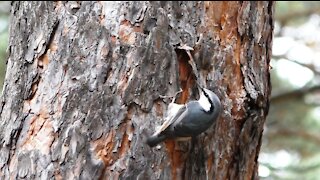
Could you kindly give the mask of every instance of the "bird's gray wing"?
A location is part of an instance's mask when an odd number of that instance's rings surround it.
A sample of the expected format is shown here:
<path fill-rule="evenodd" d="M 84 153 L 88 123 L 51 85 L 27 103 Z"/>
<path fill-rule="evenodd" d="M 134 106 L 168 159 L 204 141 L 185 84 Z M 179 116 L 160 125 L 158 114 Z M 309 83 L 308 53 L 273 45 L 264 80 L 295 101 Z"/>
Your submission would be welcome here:
<path fill-rule="evenodd" d="M 197 120 L 201 111 L 197 102 L 192 102 L 187 105 L 186 106 L 184 113 L 181 114 L 178 119 L 176 119 L 173 125 L 175 136 L 184 137 L 188 137 L 196 135 L 197 130 L 199 125 L 199 122 L 195 123 L 195 120 Z"/>
<path fill-rule="evenodd" d="M 165 131 L 166 131 L 166 130 L 170 125 L 174 124 L 177 119 L 179 119 L 179 117 L 183 115 L 183 112 L 184 114 L 186 110 L 186 106 L 184 105 L 179 105 L 178 109 L 175 111 L 177 111 L 176 113 L 174 112 L 168 113 L 168 116 L 167 116 L 165 121 L 161 126 L 157 132 L 154 134 L 159 134 Z"/>

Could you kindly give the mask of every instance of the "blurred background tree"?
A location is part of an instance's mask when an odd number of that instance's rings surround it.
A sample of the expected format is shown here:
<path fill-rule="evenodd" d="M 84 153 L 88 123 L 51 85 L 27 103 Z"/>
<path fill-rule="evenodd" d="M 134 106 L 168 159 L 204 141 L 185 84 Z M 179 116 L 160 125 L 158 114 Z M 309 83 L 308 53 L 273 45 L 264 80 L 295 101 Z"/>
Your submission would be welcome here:
<path fill-rule="evenodd" d="M 319 80 L 320 74 L 320 2 L 307 2 L 303 1 L 295 2 L 288 2 L 280 1 L 276 3 L 276 8 L 275 12 L 276 18 L 273 47 L 273 57 L 271 61 L 272 70 L 271 72 L 272 92 L 270 108 L 264 131 L 263 142 L 259 159 L 260 164 L 259 173 L 262 179 L 302 179 L 307 180 L 319 179 L 320 169 L 320 88 Z"/>
<path fill-rule="evenodd" d="M 259 173 L 262 179 L 270 180 L 277 179 L 301 179 L 308 180 L 319 179 L 320 169 L 320 71 L 320 3 L 303 1 L 297 2 L 288 2 L 280 1 L 276 3 L 276 18 L 273 47 L 273 57 L 271 63 L 272 96 L 269 114 L 266 123 L 264 133 L 263 142 L 259 159 L 260 164 Z M 0 90 L 2 88 L 5 72 L 6 59 L 7 57 L 6 52 L 8 40 L 8 29 L 10 9 L 10 1 L 0 2 Z"/>
<path fill-rule="evenodd" d="M 8 41 L 8 28 L 9 22 L 10 6 L 10 2 L 8 1 L 0 1 L 0 90 L 2 90 L 3 83 L 4 81 L 6 65 L 6 56 L 7 58 L 6 52 Z"/>

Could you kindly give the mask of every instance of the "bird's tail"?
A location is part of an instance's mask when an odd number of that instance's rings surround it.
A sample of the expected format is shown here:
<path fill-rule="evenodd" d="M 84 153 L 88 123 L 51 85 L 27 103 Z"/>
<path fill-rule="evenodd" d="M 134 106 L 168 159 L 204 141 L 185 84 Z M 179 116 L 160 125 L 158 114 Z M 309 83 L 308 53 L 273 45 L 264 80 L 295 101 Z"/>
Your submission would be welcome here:
<path fill-rule="evenodd" d="M 149 137 L 146 142 L 150 147 L 153 147 L 160 143 L 166 139 L 166 136 L 164 135 L 152 135 L 154 136 Z"/>

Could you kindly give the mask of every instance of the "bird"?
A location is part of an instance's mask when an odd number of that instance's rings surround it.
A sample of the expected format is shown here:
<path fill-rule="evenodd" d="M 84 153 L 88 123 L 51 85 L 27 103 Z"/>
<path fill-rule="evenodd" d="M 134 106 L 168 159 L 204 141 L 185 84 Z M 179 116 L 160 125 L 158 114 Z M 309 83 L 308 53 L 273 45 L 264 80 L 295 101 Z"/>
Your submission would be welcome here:
<path fill-rule="evenodd" d="M 167 139 L 194 138 L 200 134 L 206 131 L 218 118 L 221 112 L 222 106 L 219 97 L 215 93 L 208 89 L 198 86 L 199 91 L 200 95 L 198 100 L 192 100 L 184 104 L 178 104 L 174 103 L 174 99 L 168 106 L 168 112 L 164 122 L 159 129 L 154 134 L 147 138 L 146 142 L 150 147 L 154 147 L 162 142 Z"/>

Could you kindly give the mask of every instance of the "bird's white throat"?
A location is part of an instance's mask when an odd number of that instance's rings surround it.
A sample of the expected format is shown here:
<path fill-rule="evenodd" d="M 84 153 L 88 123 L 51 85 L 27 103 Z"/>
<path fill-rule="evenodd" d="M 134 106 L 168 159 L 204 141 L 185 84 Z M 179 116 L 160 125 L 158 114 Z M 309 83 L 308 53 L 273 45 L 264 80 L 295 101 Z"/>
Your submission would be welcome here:
<path fill-rule="evenodd" d="M 203 93 L 202 91 L 199 99 L 199 101 L 198 101 L 201 106 L 205 111 L 209 111 L 211 107 L 211 105 L 208 99 Z"/>

